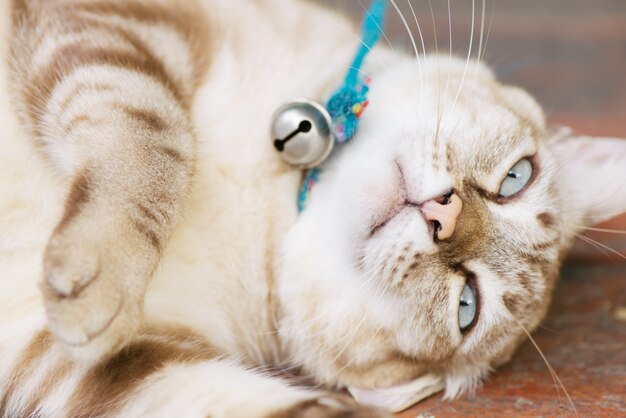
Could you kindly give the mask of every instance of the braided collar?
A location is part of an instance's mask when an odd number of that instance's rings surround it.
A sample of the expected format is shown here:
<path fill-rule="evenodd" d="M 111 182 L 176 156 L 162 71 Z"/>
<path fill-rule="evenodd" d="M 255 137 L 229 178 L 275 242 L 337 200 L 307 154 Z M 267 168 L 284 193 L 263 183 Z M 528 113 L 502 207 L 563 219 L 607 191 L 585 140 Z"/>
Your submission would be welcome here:
<path fill-rule="evenodd" d="M 359 121 L 368 104 L 367 95 L 371 78 L 361 76 L 362 66 L 366 57 L 378 41 L 383 31 L 384 20 L 387 6 L 386 0 L 374 0 L 363 21 L 361 29 L 362 33 L 361 44 L 350 66 L 342 86 L 333 93 L 326 106 L 332 120 L 332 134 L 336 143 L 344 143 L 350 140 L 355 136 Z M 315 167 L 308 170 L 298 196 L 298 211 L 303 211 L 311 191 L 318 180 L 321 172 L 320 167 Z"/>

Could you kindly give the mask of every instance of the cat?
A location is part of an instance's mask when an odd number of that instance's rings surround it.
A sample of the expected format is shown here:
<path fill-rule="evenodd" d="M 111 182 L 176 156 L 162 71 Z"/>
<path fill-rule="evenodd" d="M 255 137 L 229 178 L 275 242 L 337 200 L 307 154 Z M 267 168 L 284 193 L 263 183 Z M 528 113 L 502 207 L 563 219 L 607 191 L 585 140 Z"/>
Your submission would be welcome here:
<path fill-rule="evenodd" d="M 415 56 L 380 45 L 368 58 L 364 73 L 371 78 L 369 102 L 354 140 L 332 154 L 301 215 L 295 205 L 303 173 L 281 161 L 268 136 L 273 111 L 295 96 L 324 100 L 339 86 L 358 43 L 357 30 L 343 17 L 307 2 L 290 0 L 169 0 L 8 0 L 1 3 L 0 132 L 0 394 L 0 413 L 5 417 L 38 416 L 383 417 L 441 389 L 449 399 L 472 389 L 493 369 L 506 362 L 546 313 L 560 266 L 577 230 L 626 210 L 626 190 L 621 179 L 626 160 L 626 140 L 581 137 L 565 129 L 549 130 L 540 106 L 520 88 L 500 84 L 485 64 L 444 56 Z M 312 379 L 312 385 L 292 385 L 277 369 Z M 328 390 L 347 388 L 360 403 Z"/>

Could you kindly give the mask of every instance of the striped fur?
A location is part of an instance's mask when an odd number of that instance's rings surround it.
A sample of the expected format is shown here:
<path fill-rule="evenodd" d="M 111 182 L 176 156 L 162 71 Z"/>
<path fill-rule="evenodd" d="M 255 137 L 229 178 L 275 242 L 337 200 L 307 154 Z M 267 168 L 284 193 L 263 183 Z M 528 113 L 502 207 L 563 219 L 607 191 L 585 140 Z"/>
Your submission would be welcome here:
<path fill-rule="evenodd" d="M 195 37 L 210 39 L 203 29 L 206 23 L 196 4 L 179 10 L 136 3 L 87 2 L 73 1 L 49 2 L 16 0 L 13 5 L 14 32 L 12 46 L 13 76 L 24 121 L 50 163 L 72 180 L 63 216 L 50 239 L 44 258 L 46 307 L 54 332 L 71 345 L 92 344 L 99 347 L 93 360 L 126 344 L 137 326 L 143 292 L 177 220 L 189 187 L 193 166 L 194 136 L 187 111 L 207 62 L 208 47 L 203 51 L 193 47 Z M 126 242 L 137 247 L 139 257 L 145 261 L 130 268 L 124 265 L 123 254 L 102 254 L 101 243 L 113 240 Z M 158 46 L 150 37 L 156 35 L 182 44 L 183 48 L 169 55 L 159 56 Z M 86 310 L 98 305 L 100 320 L 90 320 Z M 99 287 L 118 290 L 103 301 Z M 84 232 L 91 229 L 92 243 L 85 242 Z M 95 225 L 94 217 L 103 208 L 108 208 Z M 128 277 L 121 282 L 119 276 L 125 273 Z"/>
<path fill-rule="evenodd" d="M 539 106 L 522 91 L 498 84 L 486 67 L 478 64 L 465 77 L 466 62 L 430 57 L 417 68 L 414 60 L 383 48 L 373 52 L 367 71 L 373 78 L 370 103 L 356 142 L 323 177 L 304 215 L 297 217 L 294 201 L 301 175 L 276 158 L 266 137 L 271 114 L 282 102 L 297 96 L 325 99 L 341 79 L 355 46 L 352 26 L 338 15 L 295 0 L 6 0 L 0 3 L 0 93 L 0 167 L 0 325 L 0 417 L 124 417 L 131 416 L 290 417 L 389 416 L 379 409 L 359 405 L 345 397 L 291 384 L 277 368 L 311 377 L 316 387 L 400 390 L 403 382 L 433 376 L 452 396 L 475 385 L 488 370 L 508 360 L 524 336 L 517 323 L 533 330 L 546 312 L 560 264 L 576 230 L 587 216 L 600 220 L 602 212 L 589 204 L 575 211 L 562 190 L 576 190 L 557 171 L 564 138 L 550 138 Z M 433 243 L 421 216 L 412 216 L 409 203 L 450 188 L 456 190 L 465 205 L 454 238 L 445 243 Z M 507 159 L 521 151 L 533 156 L 537 169 L 527 194 L 503 204 L 497 186 L 512 164 Z M 458 296 L 466 280 L 480 286 L 481 317 L 464 336 L 458 330 Z M 626 160 L 624 145 L 612 142 L 609 168 L 614 171 Z M 625 210 L 626 201 L 606 198 L 613 206 L 602 210 Z M 418 83 L 417 70 L 427 80 L 426 88 Z M 589 164 L 589 173 L 604 172 Z"/>

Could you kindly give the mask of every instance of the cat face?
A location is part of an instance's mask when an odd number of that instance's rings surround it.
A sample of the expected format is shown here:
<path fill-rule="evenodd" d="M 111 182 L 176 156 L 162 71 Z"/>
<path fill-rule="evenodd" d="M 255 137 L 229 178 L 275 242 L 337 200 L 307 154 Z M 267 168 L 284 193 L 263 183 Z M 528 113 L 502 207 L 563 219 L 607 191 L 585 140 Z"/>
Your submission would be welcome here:
<path fill-rule="evenodd" d="M 423 386 L 407 391 L 404 382 L 426 377 L 432 390 L 445 383 L 447 397 L 472 388 L 491 369 L 505 362 L 546 313 L 561 261 L 582 218 L 593 216 L 586 206 L 570 197 L 576 170 L 564 169 L 562 141 L 555 140 L 547 130 L 541 109 L 525 92 L 498 83 L 483 65 L 435 57 L 421 61 L 400 61 L 373 79 L 369 104 L 355 139 L 336 153 L 325 169 L 308 205 L 285 240 L 283 268 L 279 285 L 282 318 L 279 329 L 296 361 L 323 382 L 350 387 L 356 396 L 395 410 L 418 395 Z M 459 210 L 444 217 L 430 216 L 424 206 L 428 200 L 442 206 L 457 205 Z M 614 209 L 626 209 L 625 198 Z M 387 397 L 372 389 L 386 389 Z"/>

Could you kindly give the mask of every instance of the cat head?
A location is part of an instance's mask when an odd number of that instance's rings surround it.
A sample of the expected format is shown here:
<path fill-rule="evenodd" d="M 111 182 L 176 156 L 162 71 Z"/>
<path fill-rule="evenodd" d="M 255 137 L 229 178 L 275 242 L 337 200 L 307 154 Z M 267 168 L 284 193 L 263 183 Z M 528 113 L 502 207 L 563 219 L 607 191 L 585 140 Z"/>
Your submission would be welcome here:
<path fill-rule="evenodd" d="M 549 132 L 541 109 L 529 95 L 517 88 L 500 84 L 484 65 L 439 56 L 418 60 L 400 59 L 373 77 L 369 106 L 362 119 L 356 138 L 333 154 L 311 196 L 307 207 L 285 238 L 278 289 L 281 306 L 279 332 L 295 362 L 321 382 L 349 388 L 359 399 L 397 411 L 444 386 L 448 398 L 471 389 L 491 370 L 506 361 L 545 316 L 561 263 L 575 235 L 584 225 L 600 221 L 626 210 L 626 188 L 623 173 L 626 162 L 626 141 L 575 137 L 569 131 Z"/>

